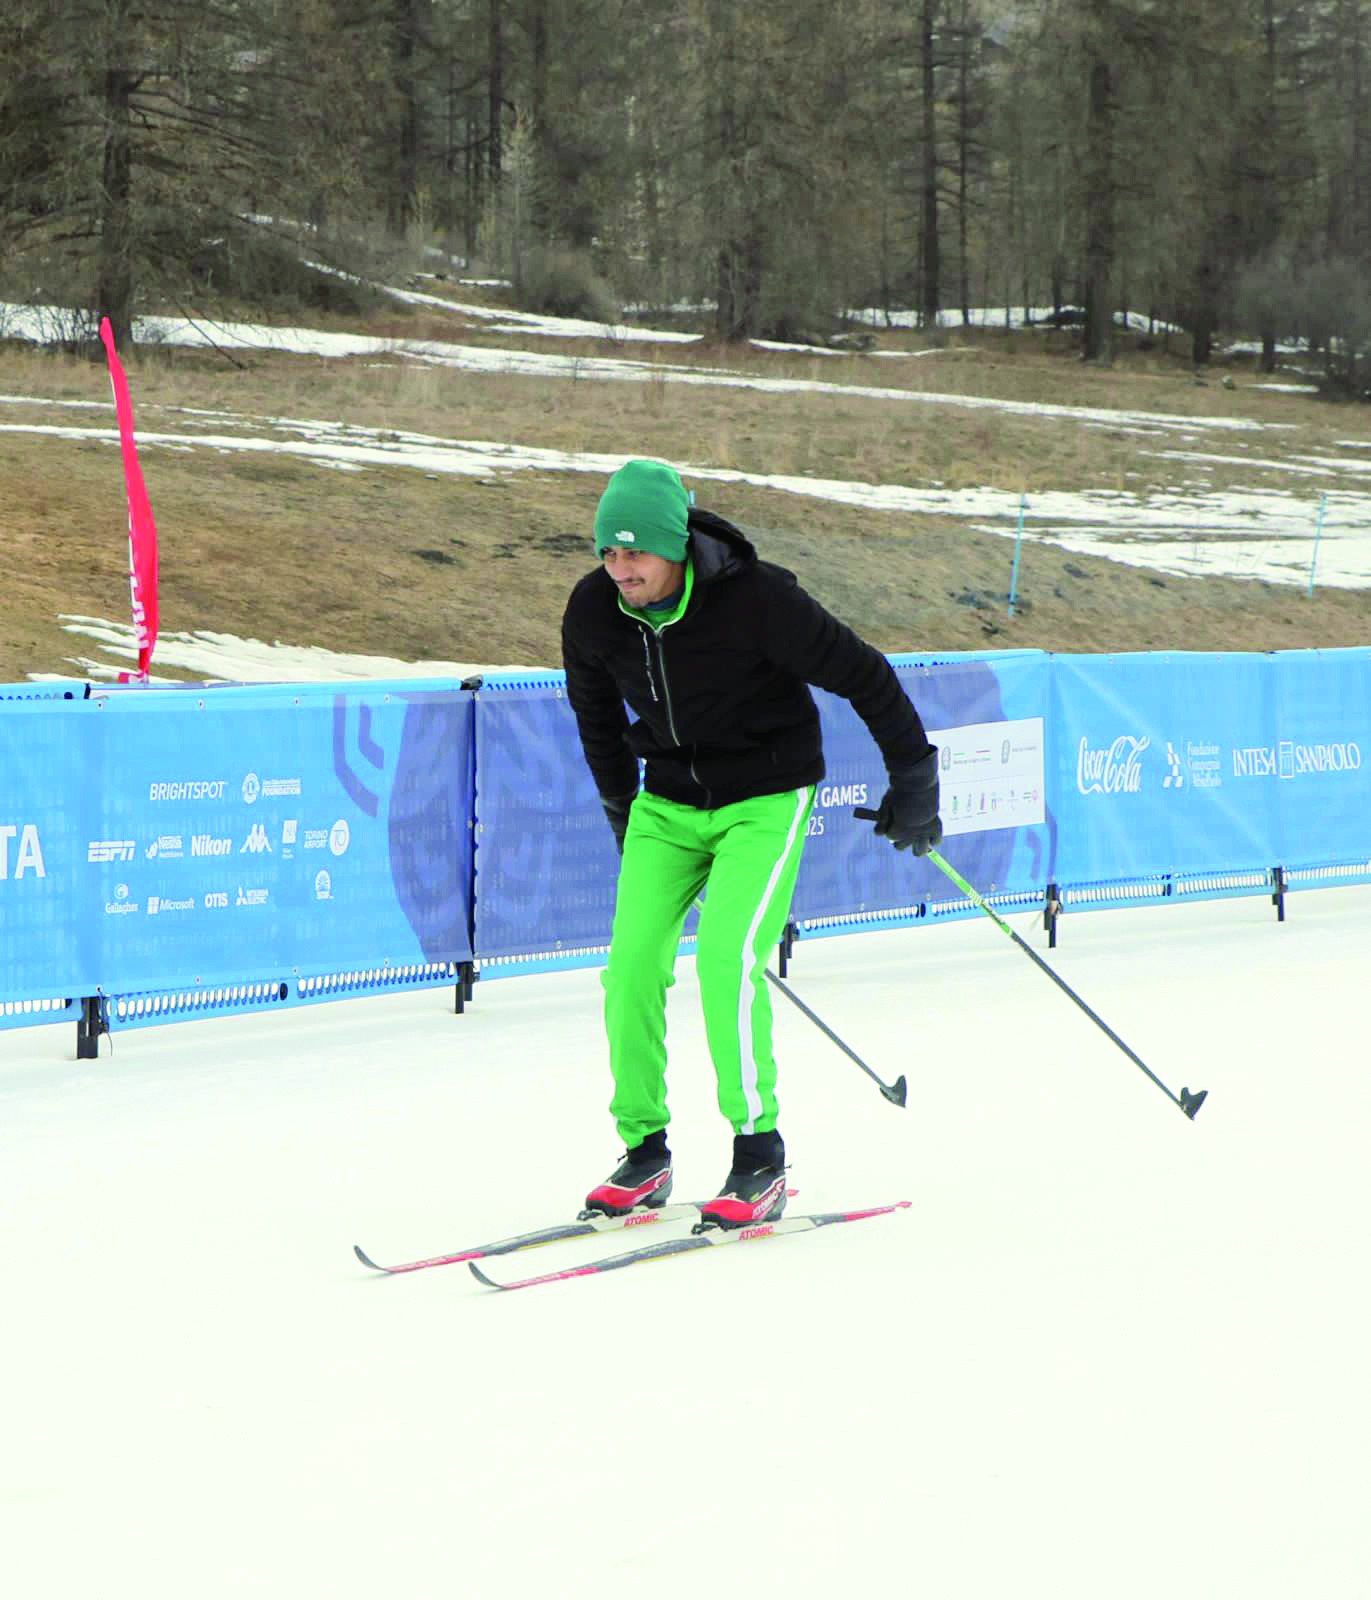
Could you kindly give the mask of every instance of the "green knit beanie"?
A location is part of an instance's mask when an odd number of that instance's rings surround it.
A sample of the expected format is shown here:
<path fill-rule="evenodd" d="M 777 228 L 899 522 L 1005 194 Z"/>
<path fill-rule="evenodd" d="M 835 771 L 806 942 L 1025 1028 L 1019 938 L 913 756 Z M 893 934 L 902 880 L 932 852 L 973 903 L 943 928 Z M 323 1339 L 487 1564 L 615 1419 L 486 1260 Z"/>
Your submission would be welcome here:
<path fill-rule="evenodd" d="M 689 496 L 677 471 L 664 463 L 648 460 L 631 460 L 612 475 L 599 501 L 594 524 L 596 555 L 611 547 L 646 551 L 673 561 L 684 561 L 686 555 Z"/>

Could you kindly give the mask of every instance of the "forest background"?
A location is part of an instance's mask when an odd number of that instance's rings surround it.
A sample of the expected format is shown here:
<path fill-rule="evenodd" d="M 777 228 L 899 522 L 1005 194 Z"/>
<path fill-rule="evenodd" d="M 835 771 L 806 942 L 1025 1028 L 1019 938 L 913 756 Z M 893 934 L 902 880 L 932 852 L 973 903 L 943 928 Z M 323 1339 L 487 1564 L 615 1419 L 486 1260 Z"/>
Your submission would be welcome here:
<path fill-rule="evenodd" d="M 47 309 L 52 350 L 87 351 L 95 316 L 107 313 L 125 350 L 143 313 L 398 329 L 396 306 L 370 287 L 434 269 L 503 278 L 512 305 L 617 324 L 627 316 L 707 334 L 694 359 L 757 360 L 756 337 L 858 349 L 882 341 L 881 316 L 912 312 L 921 346 L 973 345 L 978 310 L 1025 306 L 1068 334 L 985 380 L 994 391 L 1091 404 L 1189 406 L 1157 383 L 1207 371 L 1245 335 L 1253 370 L 1271 371 L 1292 342 L 1305 352 L 1325 398 L 1359 402 L 1371 321 L 1371 5 L 1352 0 L 652 0 L 158 0 L 10 0 L 0 21 L 0 299 Z M 1195 629 L 1195 593 L 1184 625 L 1134 627 L 1145 596 L 1117 600 L 1112 621 L 1072 637 L 1073 604 L 1043 633 L 1044 613 L 1000 643 L 1145 647 L 1175 640 L 1231 645 L 1231 628 Z M 778 470 L 798 420 L 779 407 L 737 421 L 762 470 Z M 1243 634 L 1255 644 L 1356 642 L 1363 616 L 1346 598 L 1333 624 Z M 1029 483 L 1033 449 L 980 431 L 981 481 Z M 683 414 L 644 430 L 618 408 L 617 448 L 670 454 Z M 1118 461 L 1054 462 L 1058 487 L 1118 478 Z M 40 537 L 25 494 L 2 480 L 18 540 Z M 396 399 L 353 387 L 359 416 L 395 415 Z M 482 437 L 516 437 L 521 406 L 503 390 L 497 408 L 515 433 L 488 421 Z M 178 398 L 187 403 L 208 358 L 180 355 Z M 865 466 L 875 481 L 908 479 L 898 453 Z M 171 397 L 166 368 L 140 378 L 138 394 Z M 14 447 L 0 471 L 21 481 L 34 464 Z M 555 510 L 553 525 L 581 528 L 585 515 Z M 853 322 L 852 307 L 874 311 L 877 327 Z M 474 650 L 515 646 L 486 632 Z M 58 387 L 87 392 L 69 367 Z M 84 524 L 79 496 L 63 512 Z M 972 442 L 947 436 L 953 458 Z"/>

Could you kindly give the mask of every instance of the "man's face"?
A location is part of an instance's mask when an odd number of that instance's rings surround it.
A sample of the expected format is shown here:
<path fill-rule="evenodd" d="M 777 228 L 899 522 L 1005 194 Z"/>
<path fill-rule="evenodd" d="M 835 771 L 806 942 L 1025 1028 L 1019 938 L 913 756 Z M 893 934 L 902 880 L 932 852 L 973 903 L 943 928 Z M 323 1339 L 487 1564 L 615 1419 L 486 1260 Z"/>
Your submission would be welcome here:
<path fill-rule="evenodd" d="M 653 553 L 610 546 L 602 553 L 603 564 L 626 604 L 640 608 L 667 598 L 682 585 L 685 563 L 671 561 Z"/>

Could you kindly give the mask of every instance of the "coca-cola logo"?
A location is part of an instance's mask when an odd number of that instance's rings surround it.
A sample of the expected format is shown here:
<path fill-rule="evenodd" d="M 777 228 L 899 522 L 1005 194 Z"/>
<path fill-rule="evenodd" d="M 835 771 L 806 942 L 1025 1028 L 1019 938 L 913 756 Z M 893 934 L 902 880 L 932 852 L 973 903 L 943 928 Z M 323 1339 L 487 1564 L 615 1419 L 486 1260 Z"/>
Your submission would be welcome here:
<path fill-rule="evenodd" d="M 1150 739 L 1121 734 L 1108 747 L 1092 748 L 1085 737 L 1081 738 L 1078 750 L 1077 785 L 1081 794 L 1099 793 L 1112 794 L 1138 792 L 1141 787 L 1142 774 L 1141 755 L 1150 745 Z"/>

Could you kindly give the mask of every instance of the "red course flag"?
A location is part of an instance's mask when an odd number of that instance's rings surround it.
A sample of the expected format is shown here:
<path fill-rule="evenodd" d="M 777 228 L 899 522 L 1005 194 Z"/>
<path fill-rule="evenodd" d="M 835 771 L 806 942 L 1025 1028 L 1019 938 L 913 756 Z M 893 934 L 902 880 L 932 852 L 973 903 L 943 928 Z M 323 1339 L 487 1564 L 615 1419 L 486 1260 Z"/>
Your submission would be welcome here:
<path fill-rule="evenodd" d="M 146 683 L 158 633 L 158 550 L 156 529 L 136 450 L 132 405 L 125 373 L 117 353 L 110 322 L 106 316 L 100 323 L 100 336 L 106 351 L 119 428 L 128 503 L 131 603 L 138 648 L 138 678 Z M 120 673 L 120 681 L 130 681 L 132 674 Z"/>

